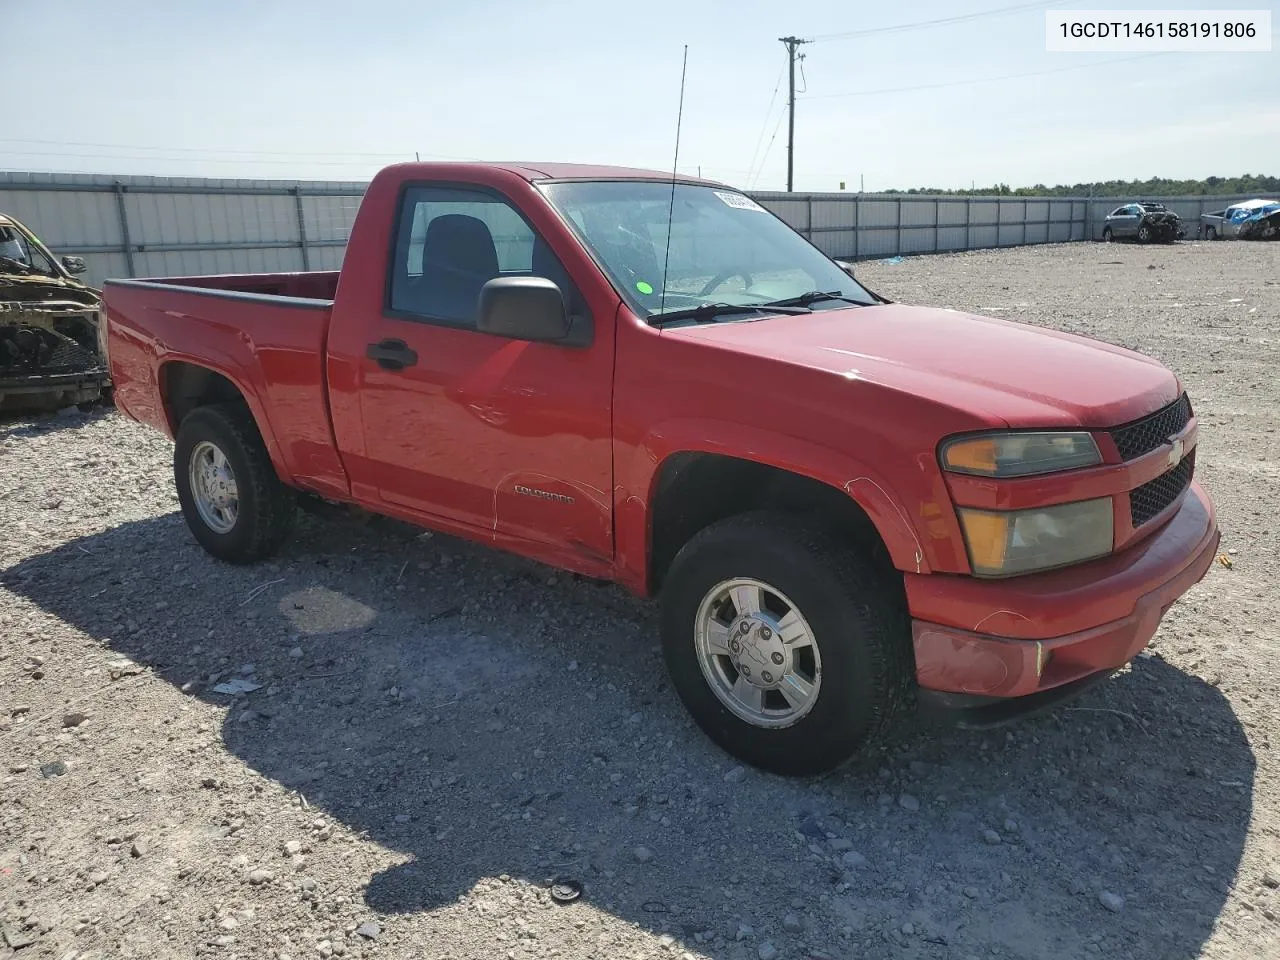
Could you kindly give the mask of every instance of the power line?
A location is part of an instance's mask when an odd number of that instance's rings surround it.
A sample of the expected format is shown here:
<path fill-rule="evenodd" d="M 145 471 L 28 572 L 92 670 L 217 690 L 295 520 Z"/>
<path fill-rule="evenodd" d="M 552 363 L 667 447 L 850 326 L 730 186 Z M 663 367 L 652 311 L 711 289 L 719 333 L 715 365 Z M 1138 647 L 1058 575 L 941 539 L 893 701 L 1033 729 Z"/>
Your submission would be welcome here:
<path fill-rule="evenodd" d="M 1072 65 L 1042 70 L 982 78 L 975 78 L 904 87 L 886 88 L 840 93 L 805 96 L 805 100 L 861 97 L 936 89 L 1025 78 L 1082 69 L 1090 69 L 1108 65 L 1147 59 L 1165 54 L 1161 53 L 1149 53 L 1135 56 Z"/>
<path fill-rule="evenodd" d="M 786 70 L 785 61 L 780 67 L 777 79 L 767 108 L 763 118 L 761 127 L 747 172 L 747 181 L 750 182 L 751 174 L 755 167 L 761 144 L 763 142 L 765 133 L 768 128 L 768 121 L 772 111 L 783 76 Z"/>
<path fill-rule="evenodd" d="M 772 135 L 761 158 L 760 165 L 756 171 L 754 180 L 748 185 L 748 189 L 753 188 L 758 181 L 763 172 L 764 166 L 782 123 L 786 115 L 786 111 L 780 113 Z"/>
<path fill-rule="evenodd" d="M 813 42 L 840 40 L 886 33 L 907 31 L 931 27 L 956 24 L 1005 15 L 1027 10 L 1048 8 L 1059 5 L 1063 0 L 1039 0 L 1039 2 L 1018 5 L 941 18 L 825 35 L 813 36 Z"/>
<path fill-rule="evenodd" d="M 226 157 L 208 157 L 106 154 L 98 153 L 66 153 L 47 151 L 13 151 L 0 148 L 0 156 L 33 156 L 72 159 L 109 159 L 135 161 L 158 161 L 184 163 L 227 164 L 286 164 L 297 165 L 299 161 L 295 159 L 240 158 Z M 306 160 L 306 165 L 350 167 L 367 166 L 368 160 L 325 161 L 321 160 Z M 389 158 L 394 157 L 403 160 L 408 158 L 403 154 L 384 155 Z"/>
<path fill-rule="evenodd" d="M 134 152 L 143 151 L 157 151 L 170 153 L 229 154 L 248 156 L 313 157 L 352 157 L 378 159 L 405 157 L 413 151 L 374 153 L 365 153 L 330 151 L 280 151 L 246 150 L 230 148 L 159 146 L 73 141 L 10 138 L 0 138 L 0 144 L 21 144 L 129 150 Z M 463 157 L 425 153 L 429 157 L 440 159 L 472 159 Z M 71 157 L 75 154 L 64 154 Z"/>

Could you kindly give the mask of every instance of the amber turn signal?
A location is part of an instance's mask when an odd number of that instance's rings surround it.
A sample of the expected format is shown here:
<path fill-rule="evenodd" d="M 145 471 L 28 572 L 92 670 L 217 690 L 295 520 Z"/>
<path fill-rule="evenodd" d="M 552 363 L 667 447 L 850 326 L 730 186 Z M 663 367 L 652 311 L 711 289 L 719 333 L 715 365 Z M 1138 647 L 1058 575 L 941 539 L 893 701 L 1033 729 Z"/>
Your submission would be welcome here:
<path fill-rule="evenodd" d="M 999 512 L 959 508 L 957 512 L 968 548 L 973 573 L 978 576 L 1002 577 L 1050 569 L 1106 555 L 1113 547 L 1113 504 L 1110 497 L 1021 511 Z"/>

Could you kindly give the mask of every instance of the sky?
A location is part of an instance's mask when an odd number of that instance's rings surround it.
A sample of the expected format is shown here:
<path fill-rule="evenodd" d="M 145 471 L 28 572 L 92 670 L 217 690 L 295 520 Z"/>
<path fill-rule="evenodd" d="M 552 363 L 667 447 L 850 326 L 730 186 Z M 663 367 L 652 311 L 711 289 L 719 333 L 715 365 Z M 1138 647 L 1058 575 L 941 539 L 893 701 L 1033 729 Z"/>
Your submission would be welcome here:
<path fill-rule="evenodd" d="M 1280 37 L 1272 53 L 1047 53 L 1044 9 L 1272 9 L 1273 28 L 1280 28 L 1278 0 L 1057 2 L 951 24 L 882 29 L 1030 4 L 1028 0 L 906 0 L 896 3 L 802 0 L 648 0 L 644 3 L 393 0 L 225 0 L 219 3 L 163 0 L 0 0 L 0 58 L 9 87 L 0 124 L 0 170 L 366 181 L 381 165 L 415 158 L 589 162 L 672 169 L 683 49 L 689 48 L 678 167 L 746 189 L 782 190 L 786 183 L 785 52 L 779 36 L 808 38 L 797 84 L 795 190 L 815 191 L 899 188 L 1074 183 L 1113 179 L 1280 174 Z"/>

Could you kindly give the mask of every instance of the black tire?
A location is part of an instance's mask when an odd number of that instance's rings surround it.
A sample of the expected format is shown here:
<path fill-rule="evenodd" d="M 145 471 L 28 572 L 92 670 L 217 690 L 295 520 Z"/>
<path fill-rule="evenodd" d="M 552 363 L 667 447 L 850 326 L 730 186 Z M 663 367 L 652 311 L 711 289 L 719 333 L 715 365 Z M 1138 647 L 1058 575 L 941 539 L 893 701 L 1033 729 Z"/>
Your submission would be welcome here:
<path fill-rule="evenodd" d="M 725 519 L 699 532 L 680 550 L 667 573 L 662 593 L 662 644 L 666 663 L 675 688 L 696 722 L 714 742 L 742 762 L 781 775 L 808 776 L 826 773 L 871 750 L 907 702 L 915 674 L 909 625 L 900 589 L 854 548 L 804 521 L 779 514 L 751 513 Z M 701 602 L 718 584 L 737 577 L 755 578 L 783 592 L 808 621 L 821 653 L 821 683 L 811 710 L 790 726 L 770 728 L 753 725 L 726 708 L 705 678 L 696 651 L 694 625 Z"/>
<path fill-rule="evenodd" d="M 1144 224 L 1139 227 L 1137 235 L 1138 241 L 1144 243 L 1149 242 L 1152 238 L 1152 231 L 1149 225 Z"/>
<path fill-rule="evenodd" d="M 1102 234 L 1102 241 L 1106 243 L 1111 243 L 1114 238 L 1113 233 L 1110 227 L 1104 227 Z"/>
<path fill-rule="evenodd" d="M 294 493 L 279 480 L 256 425 L 248 411 L 241 404 L 220 404 L 197 408 L 182 421 L 177 432 L 174 461 L 175 481 L 184 518 L 196 539 L 207 552 L 224 561 L 237 564 L 251 563 L 272 555 L 286 538 L 292 526 L 296 503 Z M 214 444 L 225 456 L 236 481 L 238 507 L 234 524 L 226 533 L 215 530 L 200 516 L 191 487 L 189 466 L 195 449 L 203 440 Z"/>
<path fill-rule="evenodd" d="M 1206 229 L 1206 239 L 1209 241 L 1213 241 L 1218 239 L 1217 230 L 1212 226 L 1208 226 Z"/>

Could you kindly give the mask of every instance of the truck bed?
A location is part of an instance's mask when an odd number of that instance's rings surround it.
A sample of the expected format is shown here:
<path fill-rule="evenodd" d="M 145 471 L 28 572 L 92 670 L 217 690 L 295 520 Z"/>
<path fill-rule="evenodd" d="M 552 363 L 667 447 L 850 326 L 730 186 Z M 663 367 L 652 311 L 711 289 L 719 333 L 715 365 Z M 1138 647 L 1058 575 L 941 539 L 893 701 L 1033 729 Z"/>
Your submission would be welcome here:
<path fill-rule="evenodd" d="M 149 282 L 174 286 L 197 287 L 203 289 L 273 296 L 333 301 L 335 295 L 339 276 L 339 271 L 317 271 L 267 274 L 242 274 L 208 275 L 185 277 L 169 277 L 154 279 Z"/>
<path fill-rule="evenodd" d="M 300 487 L 331 496 L 347 494 L 348 486 L 330 427 L 324 359 L 337 272 L 235 275 L 106 281 L 102 292 L 109 356 L 116 374 L 116 403 L 124 412 L 173 436 L 182 411 L 177 408 L 186 389 L 197 390 L 210 369 L 236 387 L 250 406 L 280 477 Z M 162 407 L 160 396 L 171 398 Z"/>

